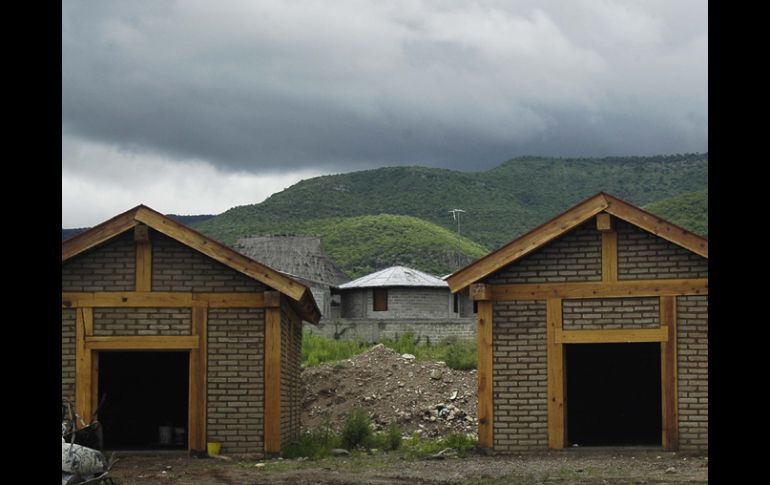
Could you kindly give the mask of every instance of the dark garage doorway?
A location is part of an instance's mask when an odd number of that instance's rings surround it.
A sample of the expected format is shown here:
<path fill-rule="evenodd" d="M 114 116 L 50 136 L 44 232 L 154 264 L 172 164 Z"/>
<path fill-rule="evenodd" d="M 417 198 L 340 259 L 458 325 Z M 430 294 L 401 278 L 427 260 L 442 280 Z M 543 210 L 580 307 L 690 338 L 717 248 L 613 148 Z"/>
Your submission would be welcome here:
<path fill-rule="evenodd" d="M 662 415 L 661 392 L 660 343 L 629 343 L 625 344 L 576 344 L 566 345 L 565 354 L 566 360 L 567 438 L 569 445 L 590 446 L 661 446 L 661 425 Z"/>
<path fill-rule="evenodd" d="M 106 395 L 99 417 L 104 430 L 104 448 L 109 449 L 187 449 L 189 366 L 189 351 L 147 352 L 106 352 L 99 353 L 99 378 L 98 387 L 100 400 Z"/>

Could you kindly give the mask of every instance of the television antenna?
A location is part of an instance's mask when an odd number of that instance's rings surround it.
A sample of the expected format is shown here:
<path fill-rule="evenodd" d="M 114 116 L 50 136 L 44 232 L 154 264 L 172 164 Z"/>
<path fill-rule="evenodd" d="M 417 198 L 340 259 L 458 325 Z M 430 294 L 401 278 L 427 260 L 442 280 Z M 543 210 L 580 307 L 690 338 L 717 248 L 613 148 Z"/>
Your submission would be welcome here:
<path fill-rule="evenodd" d="M 467 211 L 460 209 L 452 209 L 447 212 L 452 213 L 453 217 L 453 219 L 457 221 L 457 228 L 458 238 L 460 235 L 460 213 L 464 213 Z"/>

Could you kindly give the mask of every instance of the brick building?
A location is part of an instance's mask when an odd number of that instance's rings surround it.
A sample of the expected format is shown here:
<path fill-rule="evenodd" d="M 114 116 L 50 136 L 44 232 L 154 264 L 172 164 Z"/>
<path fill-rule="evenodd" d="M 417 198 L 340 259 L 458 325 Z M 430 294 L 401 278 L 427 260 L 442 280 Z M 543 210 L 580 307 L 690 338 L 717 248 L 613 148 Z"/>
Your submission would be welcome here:
<path fill-rule="evenodd" d="M 708 451 L 708 241 L 614 197 L 600 193 L 446 278 L 453 293 L 468 288 L 478 305 L 479 379 L 479 439 L 482 446 L 503 452 L 556 449 L 572 446 L 607 446 L 624 445 L 659 446 L 668 450 Z"/>
<path fill-rule="evenodd" d="M 62 243 L 62 396 L 74 401 L 79 414 L 88 420 L 100 403 L 99 418 L 104 427 L 105 446 L 114 449 L 180 448 L 195 453 L 204 452 L 208 441 L 221 441 L 223 453 L 274 454 L 299 434 L 301 407 L 300 379 L 302 320 L 316 324 L 321 316 L 309 289 L 291 278 L 234 251 L 146 207 L 138 206 Z"/>

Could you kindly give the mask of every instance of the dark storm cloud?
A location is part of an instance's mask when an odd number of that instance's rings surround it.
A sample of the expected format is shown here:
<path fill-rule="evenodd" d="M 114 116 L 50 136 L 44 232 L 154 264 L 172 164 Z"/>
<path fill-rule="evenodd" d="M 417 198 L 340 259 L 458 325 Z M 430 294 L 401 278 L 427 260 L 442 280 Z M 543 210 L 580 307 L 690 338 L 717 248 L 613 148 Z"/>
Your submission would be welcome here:
<path fill-rule="evenodd" d="M 284 2 L 65 2 L 62 6 L 62 129 L 68 137 L 156 153 L 172 159 L 200 159 L 228 171 L 296 170 L 309 167 L 331 171 L 395 164 L 424 164 L 469 170 L 490 167 L 516 155 L 594 156 L 707 151 L 707 23 L 705 2 L 612 3 L 601 1 L 552 2 L 378 1 L 300 1 Z"/>

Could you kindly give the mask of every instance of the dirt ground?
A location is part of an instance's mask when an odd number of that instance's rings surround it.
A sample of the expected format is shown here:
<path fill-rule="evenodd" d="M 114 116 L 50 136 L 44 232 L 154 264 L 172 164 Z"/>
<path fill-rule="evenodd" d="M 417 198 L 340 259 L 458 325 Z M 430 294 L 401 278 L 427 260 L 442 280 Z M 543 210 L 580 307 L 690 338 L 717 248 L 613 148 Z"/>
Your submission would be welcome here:
<path fill-rule="evenodd" d="M 187 484 L 191 485 L 214 484 L 292 484 L 375 485 L 398 484 L 422 485 L 519 484 L 708 484 L 708 461 L 707 457 L 646 450 L 632 450 L 597 451 L 583 450 L 509 456 L 487 456 L 473 455 L 460 459 L 407 461 L 394 453 L 373 455 L 355 454 L 350 457 L 329 458 L 317 461 L 301 460 L 266 460 L 254 461 L 234 459 L 230 461 L 192 458 L 180 455 L 150 456 L 120 456 L 111 473 L 117 484 Z"/>
<path fill-rule="evenodd" d="M 304 428 L 310 429 L 326 425 L 339 430 L 352 409 L 359 406 L 368 412 L 376 429 L 383 429 L 391 419 L 396 420 L 405 435 L 410 435 L 415 431 L 426 437 L 444 436 L 450 432 L 476 434 L 477 392 L 477 371 L 462 371 L 450 369 L 444 362 L 422 361 L 406 358 L 394 351 L 381 345 L 376 345 L 366 352 L 344 361 L 304 369 L 302 376 L 304 392 L 302 423 Z"/>

